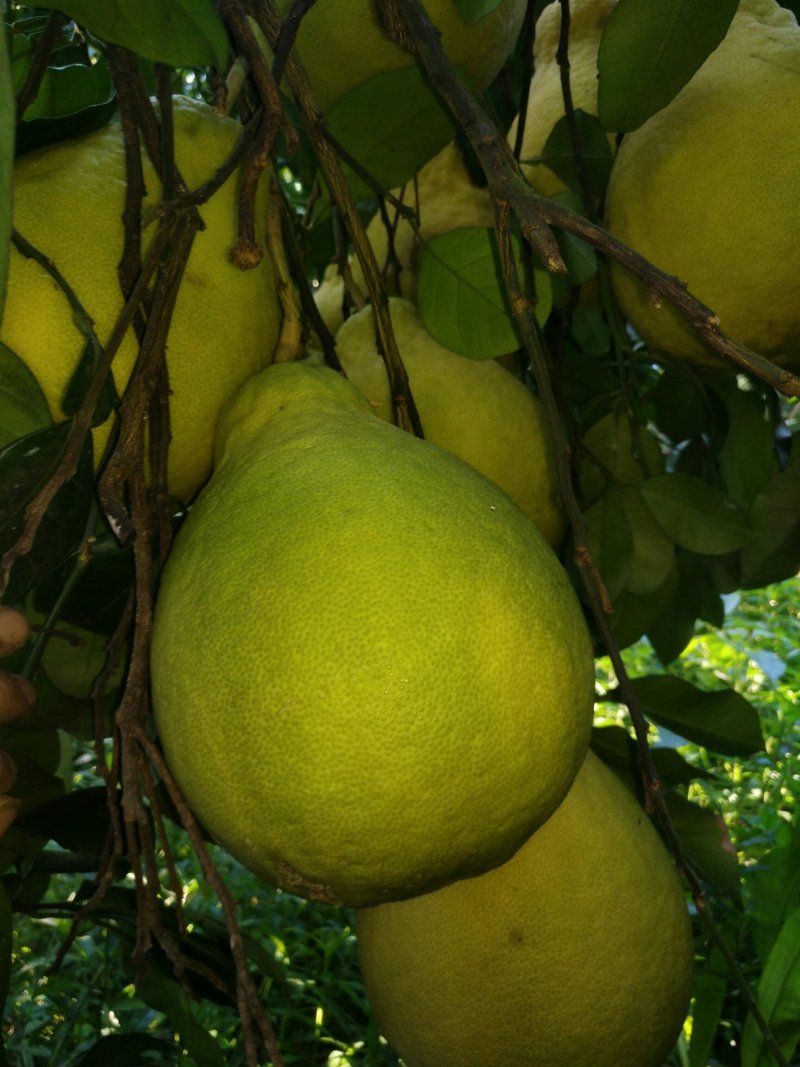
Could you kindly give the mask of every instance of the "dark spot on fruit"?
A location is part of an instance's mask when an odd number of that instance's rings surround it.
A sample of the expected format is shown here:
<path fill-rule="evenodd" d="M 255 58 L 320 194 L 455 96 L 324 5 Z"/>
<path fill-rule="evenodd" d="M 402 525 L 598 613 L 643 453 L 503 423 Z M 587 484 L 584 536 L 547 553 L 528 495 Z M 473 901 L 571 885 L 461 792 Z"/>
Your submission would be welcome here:
<path fill-rule="evenodd" d="M 512 928 L 509 933 L 509 938 L 512 944 L 522 944 L 524 940 L 523 932 L 516 928 Z"/>

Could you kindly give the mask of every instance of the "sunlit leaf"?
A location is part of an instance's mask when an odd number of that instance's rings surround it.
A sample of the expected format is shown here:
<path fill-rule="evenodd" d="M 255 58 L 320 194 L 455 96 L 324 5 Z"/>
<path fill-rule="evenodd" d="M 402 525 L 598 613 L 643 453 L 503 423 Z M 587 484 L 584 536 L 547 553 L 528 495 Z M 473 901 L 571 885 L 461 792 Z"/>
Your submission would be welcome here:
<path fill-rule="evenodd" d="M 791 1059 L 800 1039 L 800 907 L 786 919 L 767 958 L 758 988 L 758 1007 L 786 1060 Z M 742 1040 L 741 1067 L 774 1067 L 775 1061 L 761 1032 L 751 1014 L 745 1024 Z"/>
<path fill-rule="evenodd" d="M 760 957 L 765 960 L 774 945 L 779 930 L 792 913 L 800 907 L 800 821 L 799 819 L 787 846 L 772 849 L 763 859 L 757 868 L 750 873 L 754 936 Z"/>

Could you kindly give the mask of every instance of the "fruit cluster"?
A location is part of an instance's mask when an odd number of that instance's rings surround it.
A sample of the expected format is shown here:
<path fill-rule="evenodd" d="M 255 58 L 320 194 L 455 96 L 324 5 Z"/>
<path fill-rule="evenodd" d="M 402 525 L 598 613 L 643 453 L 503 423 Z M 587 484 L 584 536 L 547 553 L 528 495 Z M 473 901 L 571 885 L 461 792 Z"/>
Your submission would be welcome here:
<path fill-rule="evenodd" d="M 423 432 L 419 437 L 394 426 L 395 400 L 359 259 L 331 266 L 315 292 L 318 332 L 302 323 L 303 350 L 284 360 L 281 265 L 269 254 L 240 271 L 228 255 L 240 208 L 239 170 L 203 202 L 166 342 L 170 423 L 167 484 L 182 522 L 160 577 L 151 648 L 153 712 L 168 771 L 209 835 L 268 883 L 308 899 L 354 908 L 364 983 L 381 1028 L 409 1067 L 660 1067 L 681 1029 L 690 996 L 694 945 L 685 896 L 672 859 L 637 799 L 590 748 L 594 701 L 594 644 L 566 565 L 567 521 L 551 424 L 520 356 L 469 360 L 431 335 L 420 309 L 421 250 L 441 234 L 493 227 L 495 209 L 488 189 L 472 183 L 448 115 L 409 52 L 397 46 L 371 11 L 353 32 L 350 0 L 324 0 L 303 17 L 295 49 L 336 142 L 405 207 L 389 220 L 385 207 L 365 227 L 389 295 L 386 308 Z M 784 296 L 796 284 L 798 211 L 792 154 L 774 150 L 794 138 L 794 108 L 769 109 L 771 99 L 795 101 L 800 91 L 800 31 L 793 16 L 771 0 L 743 0 L 724 40 L 670 104 L 626 136 L 600 135 L 613 163 L 603 210 L 607 230 L 689 284 L 735 340 L 791 367 L 799 360 L 798 304 Z M 126 204 L 126 145 L 114 123 L 86 136 L 22 155 L 14 175 L 15 225 L 68 278 L 70 297 L 36 258 L 12 251 L 1 341 L 36 379 L 55 423 L 76 413 L 69 395 L 83 361 L 94 374 L 93 342 L 113 339 L 124 300 L 116 274 L 128 246 L 119 220 Z M 566 193 L 545 146 L 564 109 L 558 49 L 563 5 L 550 2 L 537 20 L 529 104 L 520 143 L 522 174 L 542 197 Z M 428 4 L 447 55 L 471 90 L 485 90 L 516 45 L 526 4 L 503 0 L 470 22 L 452 0 Z M 174 96 L 175 195 L 212 183 L 242 146 L 240 123 L 203 103 Z M 610 278 L 620 310 L 655 359 L 713 368 L 717 357 L 672 309 L 655 304 L 646 288 L 615 265 Z M 598 52 L 617 0 L 573 0 L 569 41 L 573 107 L 596 117 Z M 157 167 L 142 153 L 144 194 L 134 228 L 145 265 L 155 244 L 153 214 L 168 212 Z M 0 725 L 28 716 L 36 696 L 27 679 L 0 671 Z M 131 382 L 140 345 L 129 330 L 111 364 L 115 401 Z M 30 637 L 26 617 L 5 606 L 0 609 L 0 656 L 18 651 Z M 13 761 L 0 751 L 0 835 L 17 816 Z M 95 463 L 113 447 L 116 419 L 95 418 Z M 254 224 L 264 236 L 271 190 L 264 179 Z M 324 332 L 331 333 L 340 367 L 326 366 Z M 768 211 L 751 195 L 762 176 Z M 758 141 L 760 153 L 735 151 L 740 141 Z M 770 269 L 752 269 L 767 244 Z M 575 298 L 593 306 L 588 284 Z M 517 144 L 519 117 L 506 134 Z"/>

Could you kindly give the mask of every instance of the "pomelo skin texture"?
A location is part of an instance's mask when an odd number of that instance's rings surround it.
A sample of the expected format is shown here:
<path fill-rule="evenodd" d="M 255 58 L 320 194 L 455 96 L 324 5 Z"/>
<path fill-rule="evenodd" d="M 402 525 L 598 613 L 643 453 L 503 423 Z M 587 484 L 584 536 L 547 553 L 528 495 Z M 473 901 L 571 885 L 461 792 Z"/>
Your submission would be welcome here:
<path fill-rule="evenodd" d="M 367 994 L 386 1039 L 411 1067 L 660 1067 L 677 1038 L 689 1005 L 693 960 L 691 931 L 684 896 L 670 857 L 634 796 L 591 751 L 565 801 L 545 825 L 504 865 L 477 878 L 462 880 L 432 894 L 357 912 L 356 925 L 360 961 Z"/>
<path fill-rule="evenodd" d="M 558 503 L 555 466 L 539 399 L 517 378 L 495 362 L 466 359 L 439 344 L 425 328 L 411 302 L 390 297 L 389 306 L 394 332 L 426 439 L 466 461 L 501 487 L 529 516 L 554 549 L 558 550 L 566 530 L 566 518 Z M 368 307 L 350 317 L 337 334 L 337 354 L 348 378 L 368 398 L 378 416 L 390 421 L 392 416 L 390 388 L 385 366 L 375 346 L 372 308 Z"/>
<path fill-rule="evenodd" d="M 168 489 L 179 498 L 188 500 L 211 473 L 214 425 L 220 408 L 239 384 L 271 361 L 281 321 L 271 261 L 266 253 L 257 268 L 243 272 L 228 259 L 237 235 L 237 174 L 233 175 L 199 210 L 206 227 L 196 234 L 175 306 L 167 344 L 172 439 L 168 463 Z M 105 343 L 123 306 L 116 269 L 124 249 L 123 213 L 126 177 L 123 138 L 117 124 L 22 156 L 14 170 L 14 224 L 23 236 L 53 260 L 90 315 L 101 344 Z M 63 419 L 61 400 L 86 345 L 64 294 L 36 262 L 12 250 L 0 339 L 26 363 L 40 383 L 55 420 Z M 235 146 L 242 130 L 239 123 L 188 97 L 173 98 L 176 162 L 189 188 L 195 188 L 213 176 Z M 139 350 L 132 330 L 128 333 L 111 367 L 118 394 L 124 390 Z M 159 202 L 160 183 L 146 158 L 143 162 L 147 193 L 144 210 Z M 109 420 L 95 435 L 95 451 L 100 452 L 112 424 Z M 156 228 L 153 223 L 143 231 L 144 253 Z"/>
<path fill-rule="evenodd" d="M 724 40 L 674 99 L 639 128 L 623 138 L 610 176 L 605 213 L 606 229 L 662 269 L 679 277 L 694 295 L 718 315 L 721 328 L 732 339 L 786 367 L 800 370 L 800 241 L 800 198 L 797 194 L 800 147 L 797 136 L 797 116 L 800 109 L 800 29 L 793 13 L 772 0 L 742 0 Z M 612 281 L 621 309 L 652 350 L 722 370 L 732 367 L 704 343 L 666 299 L 657 307 L 645 285 L 612 263 Z"/>
<path fill-rule="evenodd" d="M 534 71 L 529 94 L 520 157 L 523 172 L 529 183 L 543 196 L 554 196 L 566 190 L 564 182 L 545 164 L 526 162 L 542 155 L 552 129 L 565 113 L 560 67 L 556 58 L 560 35 L 562 4 L 556 0 L 543 9 L 536 23 L 534 42 Z M 570 5 L 570 23 L 568 43 L 570 89 L 573 107 L 590 115 L 597 115 L 597 58 L 601 36 L 617 0 L 574 0 Z M 507 135 L 512 148 L 516 142 L 518 122 L 515 118 Z M 615 134 L 609 134 L 609 142 L 613 150 L 615 146 Z"/>
<path fill-rule="evenodd" d="M 218 429 L 216 469 L 175 540 L 158 597 L 152 656 L 153 700 L 158 729 L 170 768 L 202 822 L 231 853 L 267 881 L 308 898 L 353 906 L 406 897 L 501 863 L 555 810 L 571 784 L 588 747 L 593 701 L 593 655 L 577 598 L 554 554 L 528 518 L 500 489 L 462 461 L 377 418 L 353 385 L 327 367 L 277 363 L 248 382 L 224 412 Z"/>

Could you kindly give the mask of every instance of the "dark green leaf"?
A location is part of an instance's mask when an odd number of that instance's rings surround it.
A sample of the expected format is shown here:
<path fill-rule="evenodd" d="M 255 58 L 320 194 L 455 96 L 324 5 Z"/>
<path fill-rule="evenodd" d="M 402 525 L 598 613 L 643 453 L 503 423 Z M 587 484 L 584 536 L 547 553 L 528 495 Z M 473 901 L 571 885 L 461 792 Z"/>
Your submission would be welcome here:
<path fill-rule="evenodd" d="M 466 23 L 473 24 L 479 22 L 481 18 L 489 14 L 499 6 L 501 0 L 454 0 L 455 7 Z"/>
<path fill-rule="evenodd" d="M 711 809 L 700 807 L 674 791 L 667 794 L 668 814 L 689 862 L 699 875 L 717 891 L 738 902 L 741 896 L 739 863 L 723 817 Z"/>
<path fill-rule="evenodd" d="M 624 728 L 616 726 L 593 727 L 591 744 L 594 751 L 613 769 L 621 774 L 630 774 L 633 780 L 639 776 L 636 741 Z M 705 771 L 689 763 L 674 748 L 652 748 L 651 752 L 656 769 L 663 782 L 669 786 L 686 784 L 699 778 L 710 777 Z"/>
<path fill-rule="evenodd" d="M 110 1034 L 100 1039 L 78 1059 L 74 1063 L 74 1067 L 132 1067 L 141 1063 L 143 1067 L 147 1063 L 170 1063 L 175 1053 L 174 1043 L 145 1034 L 136 1033 Z M 142 1056 L 150 1052 L 157 1054 L 159 1058 L 152 1060 L 143 1060 Z"/>
<path fill-rule="evenodd" d="M 800 907 L 786 919 L 767 959 L 758 987 L 758 1004 L 760 1011 L 786 1059 L 791 1059 L 800 1039 Z M 755 1021 L 749 1016 L 743 1030 L 741 1062 L 742 1067 L 773 1067 L 775 1062 Z"/>
<path fill-rule="evenodd" d="M 19 438 L 47 426 L 51 423 L 50 411 L 46 399 L 38 382 L 25 363 L 5 345 L 0 342 L 0 449 Z"/>
<path fill-rule="evenodd" d="M 100 56 L 95 64 L 73 64 L 48 68 L 42 81 L 36 97 L 24 112 L 23 121 L 28 121 L 46 118 L 62 118 L 79 112 L 87 108 L 110 103 L 115 95 L 105 58 Z"/>
<path fill-rule="evenodd" d="M 15 99 L 10 60 L 5 31 L 0 42 L 0 320 L 2 322 L 8 267 L 9 244 L 12 226 L 12 176 L 15 148 Z"/>
<path fill-rule="evenodd" d="M 54 841 L 63 848 L 78 853 L 100 854 L 105 846 L 109 827 L 109 816 L 106 786 L 98 786 L 76 790 L 63 797 L 42 804 L 18 819 L 17 826 L 31 833 Z"/>
<path fill-rule="evenodd" d="M 793 442 L 794 450 L 786 469 L 774 475 L 754 501 L 749 514 L 751 537 L 740 553 L 740 587 L 746 589 L 761 587 L 794 576 L 800 569 L 800 437 L 796 436 Z"/>
<path fill-rule="evenodd" d="M 667 369 L 662 375 L 649 395 L 649 400 L 655 405 L 657 427 L 676 444 L 706 432 L 709 426 L 709 411 L 702 391 L 695 379 Z"/>
<path fill-rule="evenodd" d="M 661 615 L 669 609 L 679 579 L 677 566 L 672 566 L 661 588 L 646 596 L 639 596 L 626 590 L 622 594 L 613 604 L 614 609 L 609 621 L 616 641 L 621 647 L 625 647 L 641 638 Z"/>
<path fill-rule="evenodd" d="M 37 581 L 65 558 L 77 546 L 84 532 L 93 493 L 93 474 L 91 454 L 91 440 L 87 439 L 76 475 L 58 491 L 41 524 L 32 552 L 17 559 L 12 572 L 8 596 L 11 601 L 19 600 Z M 35 432 L 11 444 L 0 452 L 0 556 L 17 543 L 24 526 L 25 510 L 40 489 L 44 487 L 57 467 L 68 441 L 71 423 L 65 422 Z"/>
<path fill-rule="evenodd" d="M 688 1067 L 707 1067 L 711 1051 L 721 1016 L 728 983 L 728 965 L 719 949 L 715 945 L 711 950 L 702 970 L 696 973 L 694 982 L 691 1039 L 689 1049 Z"/>
<path fill-rule="evenodd" d="M 710 560 L 680 549 L 676 554 L 677 579 L 668 598 L 664 598 L 659 611 L 654 617 L 646 632 L 662 664 L 670 663 L 682 652 L 694 635 L 697 618 L 716 626 L 721 626 L 724 620 L 724 608 L 722 600 L 714 584 Z"/>
<path fill-rule="evenodd" d="M 218 1043 L 195 1018 L 186 994 L 177 979 L 166 974 L 150 961 L 142 980 L 137 983 L 137 992 L 146 1003 L 165 1014 L 171 1026 L 179 1033 L 183 1047 L 196 1067 L 225 1067 L 226 1060 Z"/>
<path fill-rule="evenodd" d="M 193 67 L 214 66 L 221 71 L 225 69 L 228 53 L 228 41 L 225 29 L 216 11 L 213 0 L 108 0 L 100 5 L 94 0 L 43 0 L 38 7 L 59 9 L 101 39 L 128 49 L 143 57 L 175 67 Z"/>
<path fill-rule="evenodd" d="M 593 563 L 600 575 L 610 598 L 613 602 L 626 586 L 630 571 L 633 540 L 624 510 L 621 487 L 613 487 L 584 513 L 584 519 L 587 525 L 587 544 Z"/>
<path fill-rule="evenodd" d="M 598 497 L 608 482 L 629 485 L 638 485 L 645 480 L 661 473 L 664 469 L 664 461 L 658 443 L 646 429 L 621 412 L 612 412 L 597 420 L 582 437 L 583 445 L 587 454 L 580 466 L 580 485 L 582 498 L 589 501 Z"/>
<path fill-rule="evenodd" d="M 574 112 L 575 132 L 579 141 L 583 178 L 579 170 L 575 154 L 570 122 L 566 115 L 559 120 L 552 129 L 542 150 L 542 155 L 534 160 L 522 160 L 523 163 L 540 162 L 546 164 L 574 193 L 583 194 L 585 184 L 589 194 L 599 199 L 605 192 L 611 170 L 612 154 L 607 134 L 595 116 L 578 109 Z"/>
<path fill-rule="evenodd" d="M 748 507 L 765 487 L 777 467 L 774 432 L 764 394 L 752 387 L 746 390 L 738 385 L 735 377 L 714 384 L 713 388 L 725 403 L 728 419 L 728 430 L 719 452 L 718 461 L 728 497 L 736 503 Z"/>
<path fill-rule="evenodd" d="M 352 88 L 327 108 L 325 117 L 328 128 L 335 139 L 371 176 L 381 189 L 395 188 L 410 180 L 423 164 L 454 138 L 456 130 L 451 115 L 428 86 L 417 67 L 413 66 L 379 74 Z M 346 168 L 349 183 L 357 200 L 374 194 L 374 190 L 350 169 Z"/>
<path fill-rule="evenodd" d="M 488 359 L 516 350 L 520 342 L 503 283 L 494 231 L 484 227 L 472 227 L 449 231 L 425 242 L 418 277 L 417 297 L 420 316 L 427 329 L 440 344 L 466 357 L 477 359 Z M 539 300 L 536 313 L 539 324 L 545 322 L 551 310 L 551 294 L 549 277 L 545 272 L 536 270 L 536 283 Z M 517 239 L 513 239 L 518 268 L 522 272 L 521 248 Z"/>
<path fill-rule="evenodd" d="M 637 486 L 621 486 L 621 490 L 624 512 L 632 537 L 632 552 L 627 587 L 630 592 L 639 595 L 649 595 L 656 591 L 665 581 L 674 561 L 675 550 L 673 542 L 664 532 L 645 503 Z"/>
<path fill-rule="evenodd" d="M 594 249 L 579 237 L 562 230 L 555 232 L 558 247 L 567 268 L 569 283 L 575 287 L 582 285 L 596 274 L 598 269 L 598 257 Z M 597 310 L 598 315 L 602 314 Z"/>
<path fill-rule="evenodd" d="M 724 38 L 737 7 L 738 0 L 660 0 L 656 6 L 649 0 L 620 0 L 609 19 L 602 37 L 598 57 L 598 111 L 603 126 L 609 131 L 628 132 L 636 129 L 673 99 Z"/>
<path fill-rule="evenodd" d="M 750 536 L 743 512 L 718 491 L 700 479 L 674 472 L 650 478 L 639 487 L 649 508 L 666 533 L 680 546 L 702 555 L 721 555 L 743 546 Z"/>
<path fill-rule="evenodd" d="M 633 679 L 631 683 L 644 712 L 650 719 L 683 737 L 716 752 L 728 755 L 750 755 L 763 749 L 763 741 L 758 716 L 755 710 L 743 696 L 731 689 L 722 689 L 709 692 L 701 690 L 685 679 L 672 675 L 650 675 Z M 618 697 L 618 691 L 614 691 L 614 698 Z"/>

